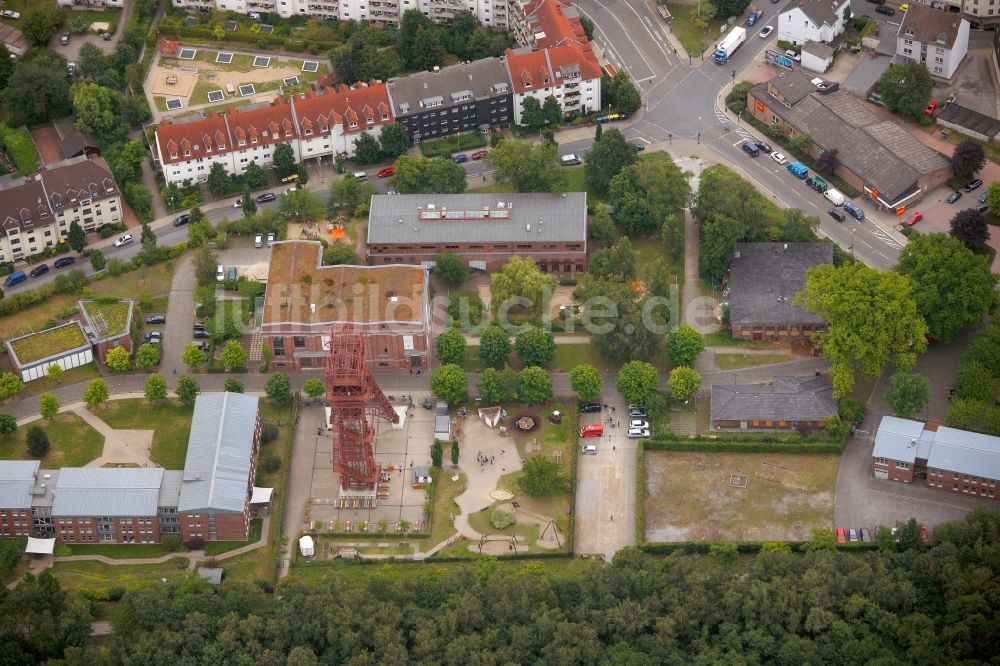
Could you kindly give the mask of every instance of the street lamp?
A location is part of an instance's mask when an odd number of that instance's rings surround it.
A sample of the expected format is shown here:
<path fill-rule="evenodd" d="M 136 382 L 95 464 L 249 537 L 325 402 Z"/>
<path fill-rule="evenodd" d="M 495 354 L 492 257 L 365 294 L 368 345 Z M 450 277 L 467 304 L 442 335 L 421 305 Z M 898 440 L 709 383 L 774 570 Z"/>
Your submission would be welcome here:
<path fill-rule="evenodd" d="M 697 142 L 700 146 L 700 132 L 701 131 L 697 132 Z"/>
<path fill-rule="evenodd" d="M 672 133 L 668 133 L 668 140 L 670 145 L 672 145 Z"/>
<path fill-rule="evenodd" d="M 739 124 L 741 119 L 742 113 L 743 112 L 742 110 L 738 112 L 737 117 L 738 124 Z"/>

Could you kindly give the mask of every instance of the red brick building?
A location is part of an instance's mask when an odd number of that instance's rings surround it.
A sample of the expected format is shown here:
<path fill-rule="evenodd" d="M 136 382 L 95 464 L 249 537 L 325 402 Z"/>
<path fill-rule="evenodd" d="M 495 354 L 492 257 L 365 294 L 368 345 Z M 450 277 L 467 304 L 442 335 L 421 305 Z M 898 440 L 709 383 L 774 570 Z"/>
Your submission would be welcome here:
<path fill-rule="evenodd" d="M 991 436 L 889 416 L 884 416 L 877 431 L 872 457 L 872 467 L 875 478 L 911 483 L 923 480 L 925 486 L 953 493 L 994 499 L 998 498 L 997 484 L 1000 480 L 1000 437 Z"/>
<path fill-rule="evenodd" d="M 177 535 L 185 540 L 245 540 L 249 537 L 250 507 L 260 445 L 260 423 L 257 397 L 231 393 L 213 393 L 197 397 L 184 471 L 153 468 L 65 468 L 58 470 L 41 470 L 38 461 L 0 461 L 0 537 L 25 537 L 54 538 L 67 543 L 159 543 L 166 535 Z"/>
<path fill-rule="evenodd" d="M 375 195 L 372 199 L 368 231 L 368 262 L 373 265 L 408 263 L 433 266 L 436 255 L 447 252 L 459 255 L 475 270 L 487 271 L 499 268 L 514 255 L 533 259 L 542 271 L 569 277 L 587 269 L 586 196 L 584 192 L 559 194 L 541 193 L 476 193 L 452 194 Z"/>
<path fill-rule="evenodd" d="M 265 342 L 272 350 L 271 369 L 279 370 L 323 369 L 329 352 L 331 327 L 348 322 L 361 327 L 365 331 L 367 363 L 372 367 L 427 369 L 428 365 L 429 334 L 428 273 L 424 267 L 409 265 L 361 266 L 322 266 L 322 245 L 314 241 L 285 241 L 273 245 L 264 304 L 262 330 Z"/>

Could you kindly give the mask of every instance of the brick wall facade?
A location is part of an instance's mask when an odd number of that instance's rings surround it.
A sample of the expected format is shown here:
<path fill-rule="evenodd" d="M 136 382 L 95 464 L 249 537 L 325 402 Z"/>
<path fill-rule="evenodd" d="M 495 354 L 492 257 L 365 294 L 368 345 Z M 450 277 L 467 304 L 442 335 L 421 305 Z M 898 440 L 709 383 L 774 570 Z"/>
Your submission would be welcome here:
<path fill-rule="evenodd" d="M 24 537 L 33 536 L 33 524 L 32 511 L 29 509 L 9 509 L 5 510 L 0 510 L 0 537 Z"/>
<path fill-rule="evenodd" d="M 758 341 L 787 340 L 796 340 L 810 337 L 814 332 L 826 330 L 826 326 L 822 324 L 815 325 L 811 324 L 806 325 L 772 324 L 761 323 L 755 324 L 744 324 L 736 324 L 731 327 L 731 336 L 735 338 Z"/>
<path fill-rule="evenodd" d="M 67 543 L 158 543 L 160 539 L 159 520 L 155 517 L 53 517 L 55 536 L 59 541 Z"/>
<path fill-rule="evenodd" d="M 303 328 L 294 324 L 265 324 L 262 328 L 265 343 L 272 348 L 271 370 L 276 371 L 323 369 L 327 361 L 330 327 Z M 420 327 L 395 327 L 390 331 L 387 327 L 366 333 L 366 361 L 370 368 L 416 369 L 427 369 L 429 365 L 428 350 L 428 336 Z"/>

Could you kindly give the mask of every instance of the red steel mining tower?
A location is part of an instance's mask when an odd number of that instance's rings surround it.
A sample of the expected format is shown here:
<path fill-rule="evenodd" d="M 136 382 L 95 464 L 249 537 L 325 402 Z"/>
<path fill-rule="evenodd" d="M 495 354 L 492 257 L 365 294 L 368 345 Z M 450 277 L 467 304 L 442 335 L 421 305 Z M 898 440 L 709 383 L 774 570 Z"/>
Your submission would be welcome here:
<path fill-rule="evenodd" d="M 363 332 L 356 326 L 339 326 L 332 330 L 330 349 L 326 370 L 326 398 L 331 408 L 331 426 L 333 433 L 333 470 L 341 474 L 342 490 L 373 490 L 382 468 L 375 462 L 372 444 L 375 432 L 369 418 L 379 416 L 393 423 L 398 423 L 399 417 L 367 368 L 365 361 L 365 342 Z"/>

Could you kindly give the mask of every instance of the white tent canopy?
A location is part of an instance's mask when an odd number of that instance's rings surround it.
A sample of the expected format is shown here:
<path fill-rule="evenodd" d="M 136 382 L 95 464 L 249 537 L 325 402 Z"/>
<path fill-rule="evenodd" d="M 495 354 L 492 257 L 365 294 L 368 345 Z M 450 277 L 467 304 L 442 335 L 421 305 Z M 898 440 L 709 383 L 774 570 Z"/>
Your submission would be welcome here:
<path fill-rule="evenodd" d="M 55 538 L 44 539 L 29 537 L 26 548 L 25 553 L 30 554 L 45 554 L 50 555 L 54 553 Z"/>
<path fill-rule="evenodd" d="M 254 486 L 253 489 L 250 501 L 251 504 L 265 504 L 271 502 L 273 488 L 263 488 Z"/>
<path fill-rule="evenodd" d="M 305 557 L 310 557 L 314 555 L 314 542 L 311 536 L 305 535 L 299 539 L 299 546 L 301 554 Z"/>

